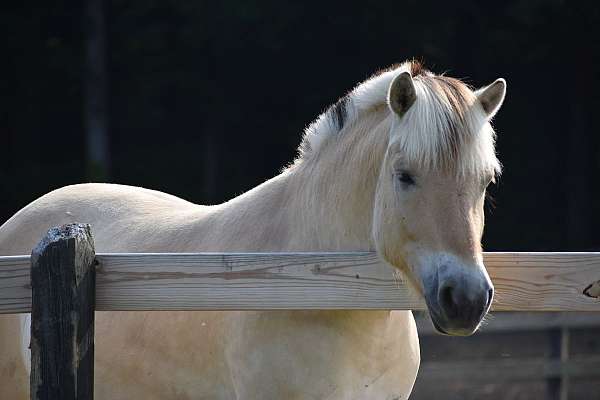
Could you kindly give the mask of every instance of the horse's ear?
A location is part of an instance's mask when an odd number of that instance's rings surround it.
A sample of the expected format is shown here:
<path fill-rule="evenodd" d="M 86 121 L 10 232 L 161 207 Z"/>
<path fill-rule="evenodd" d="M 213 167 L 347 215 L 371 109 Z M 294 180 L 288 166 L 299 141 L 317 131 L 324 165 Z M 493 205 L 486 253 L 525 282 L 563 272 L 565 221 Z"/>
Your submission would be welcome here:
<path fill-rule="evenodd" d="M 476 91 L 476 95 L 485 113 L 487 114 L 488 118 L 492 118 L 497 112 L 501 106 L 504 100 L 506 92 L 506 82 L 503 78 L 499 78 L 491 84 Z"/>
<path fill-rule="evenodd" d="M 388 95 L 388 103 L 390 108 L 399 116 L 403 116 L 416 100 L 416 94 L 414 84 L 411 76 L 409 72 L 403 72 L 394 78 L 389 88 Z"/>

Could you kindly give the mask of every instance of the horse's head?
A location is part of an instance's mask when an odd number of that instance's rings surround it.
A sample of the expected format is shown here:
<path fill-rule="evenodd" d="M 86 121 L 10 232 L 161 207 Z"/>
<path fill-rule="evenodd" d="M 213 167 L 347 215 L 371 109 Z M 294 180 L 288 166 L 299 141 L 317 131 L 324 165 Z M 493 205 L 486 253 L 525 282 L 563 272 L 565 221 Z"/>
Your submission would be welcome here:
<path fill-rule="evenodd" d="M 490 307 L 494 292 L 493 286 L 483 263 L 480 243 L 484 225 L 484 201 L 486 188 L 500 170 L 494 147 L 495 134 L 489 122 L 501 105 L 505 95 L 506 83 L 501 79 L 475 92 L 458 80 L 421 71 L 405 71 L 396 76 L 389 86 L 387 103 L 391 111 L 390 137 L 376 189 L 373 228 L 373 236 L 378 252 L 385 260 L 404 271 L 417 290 L 425 299 L 435 327 L 442 333 L 454 335 L 469 335 L 475 331 Z"/>

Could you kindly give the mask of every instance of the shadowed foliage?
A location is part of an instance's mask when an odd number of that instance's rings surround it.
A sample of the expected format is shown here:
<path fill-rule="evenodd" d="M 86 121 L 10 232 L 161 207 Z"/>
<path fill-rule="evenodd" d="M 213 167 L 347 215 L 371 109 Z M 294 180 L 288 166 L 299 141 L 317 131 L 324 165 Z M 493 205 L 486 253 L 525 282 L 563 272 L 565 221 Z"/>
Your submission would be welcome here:
<path fill-rule="evenodd" d="M 488 215 L 485 242 L 487 250 L 584 250 L 600 248 L 600 241 L 591 228 L 600 220 L 597 179 L 600 168 L 600 149 L 592 118 L 600 97 L 593 95 L 599 88 L 599 9 L 591 2 L 570 3 L 517 1 L 489 4 L 471 1 L 455 4 L 412 2 L 368 5 L 346 1 L 342 11 L 337 5 L 321 4 L 318 8 L 275 2 L 153 2 L 112 0 L 106 3 L 109 112 L 111 174 L 107 180 L 167 191 L 199 203 L 218 203 L 265 180 L 294 158 L 304 128 L 325 108 L 374 71 L 413 57 L 424 60 L 428 69 L 460 78 L 477 87 L 488 84 L 501 75 L 508 80 L 508 97 L 494 124 L 498 132 L 498 149 L 505 171 L 498 186 L 491 189 L 497 208 Z M 84 7 L 78 3 L 64 0 L 32 7 L 7 3 L 1 7 L 0 25 L 3 61 L 0 65 L 0 149 L 0 221 L 7 218 L 38 195 L 64 185 L 101 177 L 92 163 L 85 160 L 84 75 L 85 68 Z"/>

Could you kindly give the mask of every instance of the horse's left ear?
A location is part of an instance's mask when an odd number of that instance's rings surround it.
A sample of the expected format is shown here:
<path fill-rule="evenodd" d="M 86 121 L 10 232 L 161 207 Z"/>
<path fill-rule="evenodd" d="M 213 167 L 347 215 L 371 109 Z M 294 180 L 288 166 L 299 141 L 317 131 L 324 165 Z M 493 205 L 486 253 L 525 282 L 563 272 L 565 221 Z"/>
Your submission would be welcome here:
<path fill-rule="evenodd" d="M 499 78 L 491 84 L 476 91 L 475 93 L 484 111 L 490 119 L 495 115 L 501 106 L 504 100 L 506 92 L 506 82 L 503 78 Z"/>

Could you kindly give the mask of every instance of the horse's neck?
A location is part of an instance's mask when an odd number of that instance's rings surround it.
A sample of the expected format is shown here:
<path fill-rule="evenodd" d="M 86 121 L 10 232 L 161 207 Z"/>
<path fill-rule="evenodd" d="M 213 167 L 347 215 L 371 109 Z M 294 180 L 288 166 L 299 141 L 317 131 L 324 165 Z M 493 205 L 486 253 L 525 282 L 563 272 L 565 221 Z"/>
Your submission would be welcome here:
<path fill-rule="evenodd" d="M 388 140 L 386 125 L 380 116 L 357 126 L 355 131 L 344 133 L 313 159 L 303 160 L 275 177 L 230 201 L 214 207 L 214 211 L 205 220 L 204 232 L 209 241 L 203 240 L 205 251 L 334 251 L 369 250 L 373 249 L 371 237 L 373 204 L 379 171 Z M 356 311 L 345 310 L 327 313 L 327 318 L 343 322 L 346 336 L 352 334 L 356 341 L 368 339 L 364 346 L 372 344 L 372 332 L 382 333 L 391 324 L 406 320 L 406 315 L 396 313 L 396 319 L 389 319 L 390 311 Z M 393 332 L 401 336 L 400 328 L 410 329 L 411 325 L 403 325 Z"/>
<path fill-rule="evenodd" d="M 291 167 L 279 175 L 235 199 L 216 207 L 217 211 L 213 217 L 212 228 L 227 231 L 225 241 L 227 248 L 214 242 L 218 250 L 241 251 L 316 251 L 365 250 L 372 249 L 371 235 L 373 203 L 381 163 L 387 144 L 387 132 L 384 113 L 380 112 L 368 116 L 345 132 L 340 132 L 334 143 L 328 143 L 315 154 Z"/>

